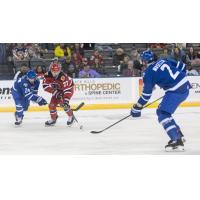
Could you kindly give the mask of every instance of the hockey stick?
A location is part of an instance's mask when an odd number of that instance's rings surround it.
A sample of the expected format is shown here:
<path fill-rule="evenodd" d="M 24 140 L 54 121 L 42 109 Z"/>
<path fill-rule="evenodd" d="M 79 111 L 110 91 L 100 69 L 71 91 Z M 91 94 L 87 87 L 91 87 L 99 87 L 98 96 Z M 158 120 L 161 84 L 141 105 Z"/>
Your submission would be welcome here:
<path fill-rule="evenodd" d="M 79 104 L 76 108 L 72 109 L 72 111 L 77 111 L 83 107 L 85 103 L 83 102 Z"/>
<path fill-rule="evenodd" d="M 76 108 L 72 109 L 72 111 L 77 111 L 81 109 L 84 105 L 86 103 L 83 102 L 79 104 Z M 61 105 L 56 106 L 59 107 L 63 108 L 63 106 Z"/>
<path fill-rule="evenodd" d="M 131 115 L 131 114 L 123 118 L 111 125 L 107 127 L 100 131 L 92 131 L 89 133 L 96 134 L 100 133 L 110 128 L 124 120 L 130 117 Z M 151 105 L 164 97 L 163 95 L 162 97 L 161 97 L 157 99 L 152 102 L 151 102 L 143 107 L 144 108 L 145 108 Z"/>
<path fill-rule="evenodd" d="M 78 121 L 74 115 L 74 119 L 79 126 L 80 129 L 83 129 L 83 125 L 81 125 Z"/>

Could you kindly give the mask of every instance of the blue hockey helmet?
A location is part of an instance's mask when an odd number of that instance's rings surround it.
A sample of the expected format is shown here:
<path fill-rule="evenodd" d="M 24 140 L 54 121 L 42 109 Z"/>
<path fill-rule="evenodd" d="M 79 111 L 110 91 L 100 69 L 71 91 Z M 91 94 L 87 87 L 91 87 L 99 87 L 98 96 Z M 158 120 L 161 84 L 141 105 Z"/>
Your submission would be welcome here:
<path fill-rule="evenodd" d="M 34 83 L 35 79 L 36 79 L 37 75 L 34 71 L 30 70 L 29 70 L 26 75 L 28 80 L 30 81 L 28 82 Z"/>
<path fill-rule="evenodd" d="M 150 62 L 154 60 L 154 53 L 152 51 L 148 50 L 144 51 L 140 54 L 141 59 L 144 61 Z"/>

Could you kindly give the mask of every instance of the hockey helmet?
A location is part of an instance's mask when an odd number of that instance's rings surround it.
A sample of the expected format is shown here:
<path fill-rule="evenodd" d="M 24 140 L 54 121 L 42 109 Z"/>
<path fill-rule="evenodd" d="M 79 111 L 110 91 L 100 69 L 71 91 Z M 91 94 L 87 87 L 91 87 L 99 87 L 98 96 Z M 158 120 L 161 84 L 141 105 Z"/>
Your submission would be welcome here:
<path fill-rule="evenodd" d="M 148 63 L 153 61 L 154 59 L 154 53 L 152 51 L 148 50 L 144 51 L 140 54 L 140 56 L 142 60 L 143 61 L 149 62 Z"/>
<path fill-rule="evenodd" d="M 52 63 L 50 66 L 50 70 L 52 74 L 54 77 L 58 76 L 61 70 L 61 65 L 58 63 Z"/>
<path fill-rule="evenodd" d="M 26 75 L 28 80 L 29 80 L 29 82 L 33 84 L 37 76 L 37 75 L 33 70 L 29 70 Z"/>

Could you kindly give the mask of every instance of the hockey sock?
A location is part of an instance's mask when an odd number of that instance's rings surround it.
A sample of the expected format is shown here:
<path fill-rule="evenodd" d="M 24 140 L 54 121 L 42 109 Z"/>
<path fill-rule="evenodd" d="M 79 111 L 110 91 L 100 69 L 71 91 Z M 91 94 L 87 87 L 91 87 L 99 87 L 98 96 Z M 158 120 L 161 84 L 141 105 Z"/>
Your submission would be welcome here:
<path fill-rule="evenodd" d="M 51 110 L 50 112 L 51 118 L 52 120 L 56 120 L 57 118 L 57 111 L 55 110 Z"/>
<path fill-rule="evenodd" d="M 22 106 L 20 105 L 16 105 L 16 111 L 15 115 L 17 120 L 21 120 L 23 118 L 23 114 L 24 110 Z"/>
<path fill-rule="evenodd" d="M 178 132 L 178 127 L 174 120 L 171 116 L 171 114 L 164 111 L 158 110 L 157 109 L 158 120 L 159 122 L 163 127 L 170 138 L 171 140 L 175 140 L 180 139 L 180 134 Z"/>

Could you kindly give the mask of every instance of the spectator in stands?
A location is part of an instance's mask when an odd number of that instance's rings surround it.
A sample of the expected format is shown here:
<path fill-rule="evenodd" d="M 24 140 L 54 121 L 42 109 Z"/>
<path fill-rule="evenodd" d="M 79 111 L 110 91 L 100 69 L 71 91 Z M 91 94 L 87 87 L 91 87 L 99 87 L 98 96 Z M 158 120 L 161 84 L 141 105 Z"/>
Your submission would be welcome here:
<path fill-rule="evenodd" d="M 136 61 L 134 60 L 138 60 L 141 64 L 142 63 L 140 57 L 140 55 L 137 49 L 133 49 L 131 52 L 131 60 Z"/>
<path fill-rule="evenodd" d="M 138 60 L 134 60 L 136 61 L 133 61 L 133 64 L 134 76 L 142 76 L 142 71 L 144 67 L 143 66 Z"/>
<path fill-rule="evenodd" d="M 190 64 L 188 64 L 187 67 L 187 72 L 186 72 L 188 76 L 198 76 L 199 74 L 197 70 L 193 68 L 194 67 Z"/>
<path fill-rule="evenodd" d="M 41 50 L 43 49 L 37 44 L 36 43 L 32 44 L 27 47 L 29 55 L 29 58 L 32 60 L 39 60 L 43 59 L 40 57 L 44 54 L 42 53 L 45 53 L 45 50 Z"/>
<path fill-rule="evenodd" d="M 80 43 L 76 43 L 72 45 L 71 46 L 71 50 L 74 54 L 74 52 L 81 55 L 83 58 L 84 54 L 84 50 Z"/>
<path fill-rule="evenodd" d="M 96 49 L 90 58 L 90 64 L 93 65 L 95 64 L 95 59 L 98 59 L 98 63 L 101 65 L 103 65 L 103 57 L 100 53 L 98 49 Z"/>
<path fill-rule="evenodd" d="M 82 57 L 79 53 L 73 52 L 72 54 L 71 63 L 78 69 L 80 69 L 82 61 Z"/>
<path fill-rule="evenodd" d="M 180 50 L 180 48 L 176 47 L 173 49 L 172 50 L 171 57 L 175 60 L 177 61 L 181 61 L 185 63 L 186 63 L 186 58 L 185 54 L 183 50 Z"/>
<path fill-rule="evenodd" d="M 69 57 L 70 59 L 71 57 L 71 49 L 67 46 L 66 48 L 65 46 L 62 42 L 61 44 L 57 45 L 54 50 L 54 53 L 55 57 L 66 59 Z"/>
<path fill-rule="evenodd" d="M 122 48 L 118 48 L 117 50 L 116 48 L 116 52 L 113 57 L 113 65 L 115 66 L 119 66 L 122 62 L 123 64 L 123 62 L 125 55 L 124 50 Z"/>
<path fill-rule="evenodd" d="M 55 47 L 53 43 L 39 43 L 39 45 L 44 52 L 46 53 L 50 50 L 54 50 Z"/>
<path fill-rule="evenodd" d="M 151 49 L 154 48 L 165 48 L 165 44 L 163 43 L 150 43 L 149 46 Z"/>
<path fill-rule="evenodd" d="M 188 63 L 192 63 L 192 62 L 196 57 L 196 55 L 192 46 L 191 48 L 190 46 L 189 51 L 186 55 L 186 62 Z"/>
<path fill-rule="evenodd" d="M 196 55 L 196 57 L 194 60 L 193 59 L 191 64 L 194 65 L 200 65 L 200 51 L 198 51 Z"/>
<path fill-rule="evenodd" d="M 89 64 L 88 58 L 84 57 L 82 59 L 82 66 L 81 64 L 82 68 L 87 65 Z"/>
<path fill-rule="evenodd" d="M 73 78 L 77 78 L 78 76 L 79 70 L 71 63 L 70 63 L 67 68 L 66 72 L 69 76 Z"/>
<path fill-rule="evenodd" d="M 14 79 L 15 81 L 24 76 L 25 74 L 26 76 L 27 71 L 28 73 L 29 67 L 27 65 L 23 64 L 22 66 L 21 64 L 20 70 L 15 74 Z"/>
<path fill-rule="evenodd" d="M 36 66 L 35 73 L 36 71 L 37 76 L 39 79 L 43 79 L 44 77 L 45 72 L 46 72 L 42 66 L 41 65 L 37 65 L 39 66 Z"/>
<path fill-rule="evenodd" d="M 128 63 L 130 59 L 131 58 L 127 55 L 125 55 L 123 61 L 119 66 L 118 72 L 119 70 L 120 74 L 122 74 L 124 70 L 128 68 Z"/>
<path fill-rule="evenodd" d="M 94 61 L 93 65 L 90 67 L 95 70 L 100 74 L 102 75 L 105 74 L 105 70 L 102 64 L 98 62 L 101 61 L 97 58 L 95 58 Z"/>
<path fill-rule="evenodd" d="M 108 55 L 110 57 L 112 57 L 113 53 L 113 50 L 111 46 L 109 46 L 109 43 L 96 43 L 95 45 L 95 49 L 96 49 L 101 52 L 105 52 L 105 51 L 109 52 Z"/>
<path fill-rule="evenodd" d="M 165 58 L 170 58 L 172 56 L 170 56 L 168 48 L 164 48 L 163 51 L 163 52 L 164 53 L 160 54 L 160 58 L 167 59 Z"/>
<path fill-rule="evenodd" d="M 133 61 L 131 60 L 129 60 L 127 64 L 127 68 L 124 68 L 122 71 L 122 75 L 126 77 L 133 77 L 134 75 Z"/>
<path fill-rule="evenodd" d="M 12 51 L 14 48 L 15 44 L 11 44 L 7 43 L 6 46 L 7 64 L 10 69 L 12 68 L 13 70 L 14 75 L 16 73 L 16 69 L 14 65 L 13 59 L 13 55 Z"/>
<path fill-rule="evenodd" d="M 83 56 L 82 61 L 79 67 L 79 70 L 82 70 L 84 67 L 85 66 L 89 64 L 90 66 L 89 59 L 86 57 L 84 57 Z"/>
<path fill-rule="evenodd" d="M 16 44 L 18 45 L 13 49 L 13 59 L 16 61 L 20 61 L 27 60 L 29 59 L 28 52 L 27 48 L 23 45 L 20 43 Z"/>
<path fill-rule="evenodd" d="M 79 78 L 100 78 L 101 77 L 99 73 L 96 72 L 96 70 L 90 68 L 90 65 L 86 65 L 85 67 L 84 65 L 83 71 L 82 69 L 79 73 Z"/>
<path fill-rule="evenodd" d="M 6 44 L 2 43 L 0 43 L 0 64 L 5 64 L 6 62 Z"/>

